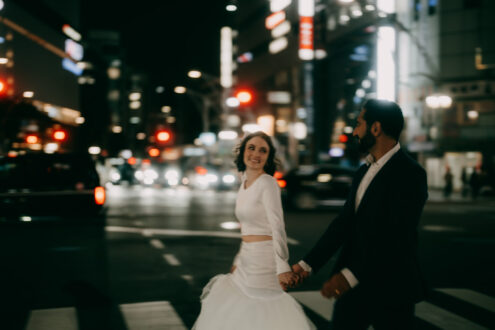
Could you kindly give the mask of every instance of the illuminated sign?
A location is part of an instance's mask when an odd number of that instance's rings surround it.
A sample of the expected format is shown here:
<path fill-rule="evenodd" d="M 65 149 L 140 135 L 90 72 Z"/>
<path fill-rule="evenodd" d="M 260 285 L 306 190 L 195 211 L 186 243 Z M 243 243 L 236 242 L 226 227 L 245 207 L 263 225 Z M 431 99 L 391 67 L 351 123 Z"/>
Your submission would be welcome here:
<path fill-rule="evenodd" d="M 286 18 L 286 15 L 284 11 L 279 11 L 268 16 L 265 21 L 265 25 L 268 30 L 270 30 L 274 28 L 278 25 L 282 23 Z"/>
<path fill-rule="evenodd" d="M 66 39 L 65 44 L 65 52 L 72 58 L 77 61 L 83 60 L 82 59 L 84 54 L 83 47 L 78 43 L 70 39 Z"/>
<path fill-rule="evenodd" d="M 300 19 L 299 47 L 299 57 L 303 60 L 312 60 L 314 56 L 313 35 L 313 17 L 309 16 L 301 16 Z"/>

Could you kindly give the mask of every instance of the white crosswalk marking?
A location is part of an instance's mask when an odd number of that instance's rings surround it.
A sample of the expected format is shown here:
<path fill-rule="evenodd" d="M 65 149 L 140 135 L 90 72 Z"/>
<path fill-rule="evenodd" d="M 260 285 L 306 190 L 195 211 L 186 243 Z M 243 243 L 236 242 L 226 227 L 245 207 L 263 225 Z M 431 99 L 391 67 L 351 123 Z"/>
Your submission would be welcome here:
<path fill-rule="evenodd" d="M 290 295 L 292 296 L 303 305 L 304 305 L 325 319 L 329 321 L 331 320 L 333 312 L 333 308 L 335 300 L 333 299 L 327 299 L 323 297 L 319 291 L 303 291 L 299 292 L 291 292 Z"/>
<path fill-rule="evenodd" d="M 75 308 L 69 307 L 71 308 L 63 308 L 45 309 L 35 310 L 31 311 L 27 323 L 26 330 L 51 330 L 55 329 L 74 330 L 78 330 L 78 323 L 77 314 Z"/>
<path fill-rule="evenodd" d="M 161 330 L 165 329 L 172 330 L 185 330 L 187 329 L 171 304 L 166 301 L 159 301 L 155 302 L 151 302 L 128 304 L 123 304 L 119 306 L 125 320 L 128 330 Z"/>
<path fill-rule="evenodd" d="M 163 257 L 170 265 L 175 266 L 179 266 L 181 264 L 179 260 L 172 254 L 164 254 Z"/>
<path fill-rule="evenodd" d="M 475 330 L 488 330 L 488 329 L 450 312 L 430 303 L 426 302 L 421 302 L 416 305 L 416 317 L 417 317 L 429 323 L 442 329 L 457 330 L 462 330 L 466 329 Z"/>
<path fill-rule="evenodd" d="M 165 245 L 158 239 L 152 239 L 150 242 L 151 245 L 157 249 L 164 249 L 165 247 Z"/>
<path fill-rule="evenodd" d="M 481 330 L 486 328 L 475 323 L 461 316 L 455 314 L 441 307 L 435 305 L 428 302 L 421 302 L 416 305 L 416 317 L 442 329 L 456 330 L 459 329 Z M 323 298 L 319 291 L 303 291 L 301 292 L 292 292 L 290 293 L 297 301 L 317 314 L 327 321 L 331 321 L 335 300 L 331 300 Z M 495 299 L 491 297 L 471 290 L 463 289 L 436 289 L 436 290 L 490 311 L 495 313 Z"/>
<path fill-rule="evenodd" d="M 495 299 L 489 296 L 480 293 L 475 291 L 464 289 L 459 289 L 448 288 L 444 289 L 437 289 L 435 290 L 452 296 L 467 302 L 485 309 L 491 312 L 495 313 Z"/>

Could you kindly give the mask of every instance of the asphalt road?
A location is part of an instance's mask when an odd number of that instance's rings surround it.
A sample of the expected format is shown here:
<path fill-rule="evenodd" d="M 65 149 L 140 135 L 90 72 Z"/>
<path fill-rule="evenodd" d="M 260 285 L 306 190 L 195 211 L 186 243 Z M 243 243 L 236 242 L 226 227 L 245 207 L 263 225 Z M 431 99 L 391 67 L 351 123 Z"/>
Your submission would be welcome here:
<path fill-rule="evenodd" d="M 109 191 L 107 223 L 105 227 L 65 219 L 61 222 L 43 221 L 13 224 L 0 223 L 0 329 L 69 329 L 187 329 L 191 327 L 200 310 L 199 298 L 202 288 L 212 276 L 228 271 L 239 246 L 239 229 L 235 226 L 234 210 L 235 192 L 190 191 L 185 189 L 173 190 L 118 187 Z M 464 201 L 435 201 L 427 204 L 420 226 L 420 255 L 423 272 L 432 289 L 430 296 L 416 307 L 416 329 L 495 329 L 495 203 L 490 201 L 471 203 Z M 286 220 L 291 262 L 296 262 L 309 249 L 336 214 L 336 210 L 329 209 L 307 212 L 286 211 Z M 331 318 L 332 302 L 321 298 L 318 291 L 331 270 L 331 261 L 325 268 L 291 293 L 302 305 L 315 324 L 323 328 Z"/>

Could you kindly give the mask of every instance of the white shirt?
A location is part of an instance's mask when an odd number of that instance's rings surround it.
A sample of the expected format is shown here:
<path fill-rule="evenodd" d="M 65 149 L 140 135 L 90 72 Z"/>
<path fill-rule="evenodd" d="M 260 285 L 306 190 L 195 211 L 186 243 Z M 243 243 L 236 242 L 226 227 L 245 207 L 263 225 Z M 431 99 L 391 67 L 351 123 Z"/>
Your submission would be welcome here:
<path fill-rule="evenodd" d="M 289 256 L 281 200 L 281 195 L 280 188 L 275 178 L 267 174 L 262 174 L 247 188 L 245 188 L 245 180 L 243 180 L 236 199 L 235 214 L 241 225 L 241 235 L 265 235 L 272 236 L 273 245 L 274 249 L 277 274 L 291 271 L 291 267 L 288 263 Z"/>
<path fill-rule="evenodd" d="M 366 162 L 370 166 L 361 181 L 358 188 L 356 193 L 355 206 L 355 211 L 357 211 L 360 203 L 367 189 L 374 178 L 377 174 L 390 159 L 400 148 L 400 144 L 398 143 L 390 150 L 377 161 L 374 161 L 374 157 L 370 154 L 366 157 Z M 351 287 L 355 287 L 359 282 L 352 272 L 347 268 L 343 268 L 341 272 L 348 282 Z M 302 260 L 298 263 L 306 272 L 312 272 L 312 267 Z"/>

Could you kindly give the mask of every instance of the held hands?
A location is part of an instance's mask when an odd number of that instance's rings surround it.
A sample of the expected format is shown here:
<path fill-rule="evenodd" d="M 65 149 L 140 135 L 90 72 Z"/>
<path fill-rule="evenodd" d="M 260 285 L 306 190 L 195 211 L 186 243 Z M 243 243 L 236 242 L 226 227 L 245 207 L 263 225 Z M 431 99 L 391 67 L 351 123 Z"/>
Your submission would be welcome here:
<path fill-rule="evenodd" d="M 296 285 L 300 285 L 308 276 L 309 278 L 310 273 L 306 271 L 297 263 L 292 266 L 292 268 L 293 272 L 299 275 L 299 280 L 296 284 Z"/>
<path fill-rule="evenodd" d="M 299 281 L 299 275 L 293 272 L 286 272 L 284 273 L 278 274 L 278 277 L 279 283 L 283 290 L 287 292 L 288 288 L 293 288 Z"/>
<path fill-rule="evenodd" d="M 349 284 L 343 274 L 339 272 L 333 276 L 323 284 L 323 286 L 321 290 L 321 294 L 325 297 L 329 299 L 333 297 L 338 298 L 351 288 Z"/>

